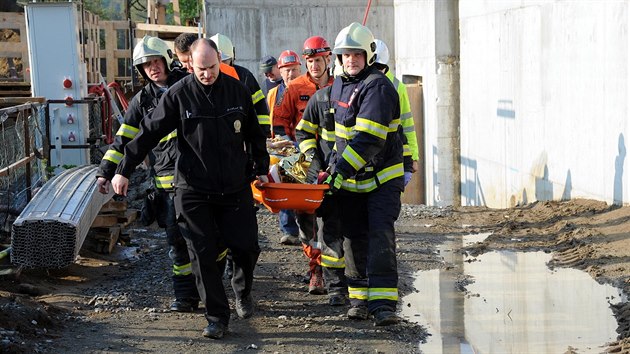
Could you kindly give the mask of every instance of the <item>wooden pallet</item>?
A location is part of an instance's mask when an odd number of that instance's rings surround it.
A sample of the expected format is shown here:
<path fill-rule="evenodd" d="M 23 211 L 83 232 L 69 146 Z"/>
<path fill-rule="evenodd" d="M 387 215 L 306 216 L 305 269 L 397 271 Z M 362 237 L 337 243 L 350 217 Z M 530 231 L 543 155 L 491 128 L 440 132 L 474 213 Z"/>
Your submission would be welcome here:
<path fill-rule="evenodd" d="M 113 250 L 115 246 L 125 235 L 124 230 L 139 217 L 139 211 L 136 209 L 127 209 L 127 201 L 119 201 L 109 200 L 101 209 L 94 221 L 88 234 L 85 245 L 92 250 L 98 253 L 110 254 Z"/>

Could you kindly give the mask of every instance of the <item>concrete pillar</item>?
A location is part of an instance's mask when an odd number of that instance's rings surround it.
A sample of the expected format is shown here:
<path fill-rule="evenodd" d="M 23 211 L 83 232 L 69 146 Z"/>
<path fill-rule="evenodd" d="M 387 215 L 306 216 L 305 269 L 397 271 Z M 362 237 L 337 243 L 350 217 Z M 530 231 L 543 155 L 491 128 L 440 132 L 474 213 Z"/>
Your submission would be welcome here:
<path fill-rule="evenodd" d="M 437 69 L 436 74 L 436 116 L 438 124 L 437 138 L 438 158 L 440 162 L 437 173 L 439 198 L 438 206 L 451 205 L 461 205 L 460 178 L 460 136 L 459 132 L 460 118 L 460 75 L 459 66 L 460 60 L 459 51 L 458 0 L 449 0 L 435 2 L 435 44 Z"/>

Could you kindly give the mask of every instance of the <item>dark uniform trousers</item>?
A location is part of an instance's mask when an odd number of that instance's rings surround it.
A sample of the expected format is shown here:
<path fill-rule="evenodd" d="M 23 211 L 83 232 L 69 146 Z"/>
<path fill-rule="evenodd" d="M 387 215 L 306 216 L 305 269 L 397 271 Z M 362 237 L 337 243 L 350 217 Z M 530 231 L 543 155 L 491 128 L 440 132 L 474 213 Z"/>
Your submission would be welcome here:
<path fill-rule="evenodd" d="M 219 254 L 227 247 L 231 250 L 234 270 L 232 281 L 232 287 L 237 298 L 244 298 L 251 293 L 254 269 L 260 252 L 256 217 L 250 187 L 236 193 L 220 195 L 211 195 L 184 189 L 176 189 L 175 204 L 180 228 L 187 244 L 198 291 L 206 310 L 206 317 L 209 322 L 219 322 L 227 325 L 230 317 L 230 310 L 222 279 L 223 269 L 220 269 L 216 261 Z"/>
<path fill-rule="evenodd" d="M 394 223 L 399 215 L 401 207 L 400 193 L 402 192 L 404 183 L 403 178 L 399 177 L 391 180 L 369 193 L 353 193 L 342 190 L 338 192 L 339 204 L 339 214 L 342 221 L 342 232 L 346 239 L 345 257 L 347 282 L 350 292 L 350 301 L 352 306 L 367 306 L 370 313 L 383 306 L 393 311 L 396 311 L 397 297 L 379 295 L 380 289 L 397 289 L 398 280 Z M 362 289 L 363 294 L 359 296 L 353 296 L 353 289 Z"/>
<path fill-rule="evenodd" d="M 172 279 L 175 298 L 180 300 L 184 299 L 199 300 L 199 295 L 195 283 L 194 276 L 192 273 L 191 264 L 187 246 L 177 223 L 175 209 L 173 192 L 158 189 L 153 194 L 155 208 L 156 220 L 160 227 L 165 228 L 167 237 L 167 241 L 170 247 L 169 256 L 173 263 L 173 272 Z"/>
<path fill-rule="evenodd" d="M 310 214 L 298 212 L 297 217 L 300 230 L 300 238 L 303 243 L 308 243 L 312 241 L 318 242 L 321 250 L 321 264 L 326 285 L 329 295 L 347 294 L 347 286 L 344 273 L 345 269 L 343 243 L 343 237 L 341 233 L 340 219 L 337 212 L 338 204 L 337 196 L 331 195 L 326 195 L 321 205 L 314 214 Z"/>

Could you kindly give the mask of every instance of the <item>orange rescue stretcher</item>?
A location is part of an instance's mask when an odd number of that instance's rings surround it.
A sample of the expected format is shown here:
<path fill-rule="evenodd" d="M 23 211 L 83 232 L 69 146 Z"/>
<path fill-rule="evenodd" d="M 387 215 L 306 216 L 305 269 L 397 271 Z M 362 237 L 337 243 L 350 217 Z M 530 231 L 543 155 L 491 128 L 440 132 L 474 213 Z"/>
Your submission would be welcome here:
<path fill-rule="evenodd" d="M 254 180 L 251 184 L 254 199 L 265 206 L 271 212 L 276 213 L 283 209 L 288 209 L 297 210 L 312 214 L 321 204 L 324 198 L 324 194 L 330 187 L 325 184 L 311 184 L 289 183 L 262 183 Z"/>

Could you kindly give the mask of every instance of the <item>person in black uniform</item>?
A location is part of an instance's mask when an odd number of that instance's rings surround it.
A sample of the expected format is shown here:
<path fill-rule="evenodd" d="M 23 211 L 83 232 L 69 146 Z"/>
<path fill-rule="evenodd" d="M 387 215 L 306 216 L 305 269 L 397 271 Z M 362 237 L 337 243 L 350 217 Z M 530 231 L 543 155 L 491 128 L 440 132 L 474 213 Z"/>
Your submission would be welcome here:
<path fill-rule="evenodd" d="M 170 306 L 170 311 L 191 312 L 198 308 L 199 300 L 186 244 L 177 225 L 175 212 L 173 186 L 177 148 L 176 143 L 177 135 L 175 130 L 166 134 L 154 149 L 149 153 L 153 186 L 153 190 L 146 196 L 141 220 L 147 225 L 156 220 L 159 226 L 165 229 L 170 250 L 169 255 L 173 262 L 172 277 L 175 299 Z M 166 43 L 157 37 L 146 36 L 134 47 L 133 64 L 147 83 L 132 99 L 125 114 L 124 121 L 117 133 L 115 140 L 108 149 L 100 164 L 97 174 L 97 184 L 101 192 L 108 193 L 109 184 L 123 156 L 125 145 L 138 134 L 141 120 L 152 113 L 163 93 L 176 82 L 188 75 L 185 71 L 175 68 L 172 54 Z M 218 261 L 223 265 L 226 260 L 225 253 L 221 253 Z"/>
<path fill-rule="evenodd" d="M 330 93 L 335 122 L 335 150 L 330 159 L 330 175 L 328 181 L 331 191 L 337 194 L 339 216 L 343 235 L 347 240 L 344 250 L 347 280 L 351 307 L 348 312 L 349 319 L 363 320 L 372 315 L 376 326 L 392 325 L 399 322 L 396 312 L 398 300 L 398 279 L 394 222 L 398 218 L 401 207 L 400 196 L 404 188 L 403 134 L 400 125 L 400 111 L 399 98 L 395 88 L 386 76 L 374 67 L 376 46 L 371 31 L 358 23 L 353 23 L 338 33 L 333 51 L 337 63 L 343 71 L 334 81 Z"/>
<path fill-rule="evenodd" d="M 240 318 L 250 317 L 254 310 L 252 297 L 253 273 L 260 250 L 258 243 L 258 229 L 250 184 L 256 178 L 262 182 L 268 182 L 269 155 L 266 150 L 266 136 L 258 121 L 249 92 L 239 81 L 218 71 L 220 60 L 216 44 L 203 38 L 196 41 L 191 47 L 194 74 L 181 80 L 166 92 L 150 118 L 142 121 L 140 133 L 125 146 L 125 154 L 112 181 L 112 187 L 117 194 L 127 195 L 128 177 L 152 147 L 168 132 L 177 129 L 179 154 L 176 165 L 175 186 L 175 206 L 179 225 L 188 247 L 199 293 L 205 305 L 208 325 L 203 332 L 204 336 L 216 339 L 222 338 L 228 327 L 230 310 L 220 271 L 215 260 L 221 251 L 219 243 L 223 242 L 232 251 L 234 266 L 232 285 L 236 299 L 236 312 Z"/>

